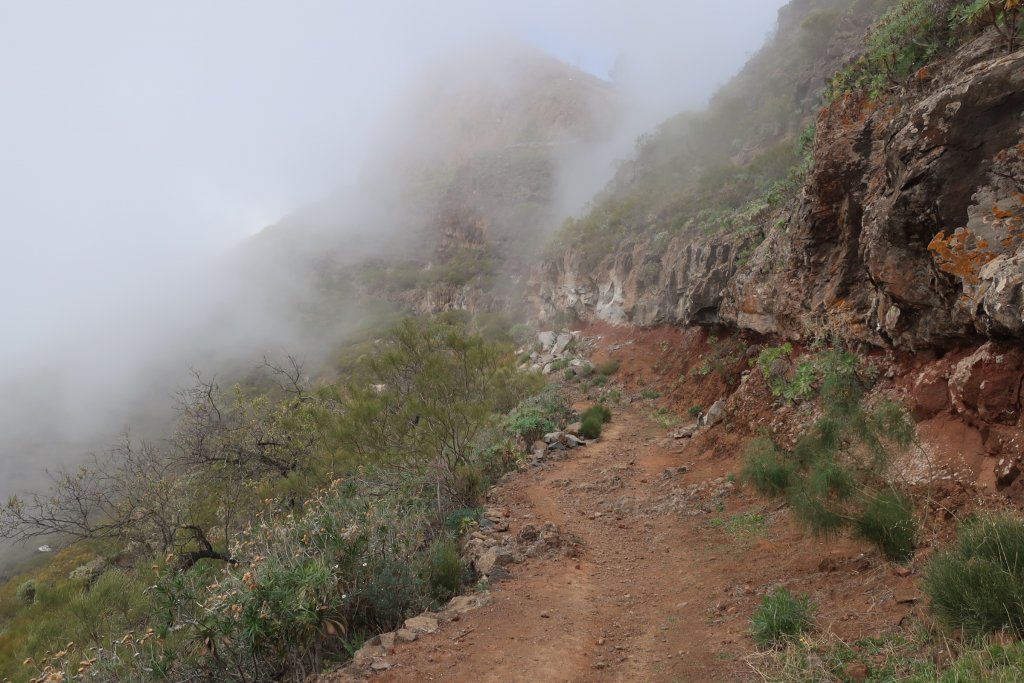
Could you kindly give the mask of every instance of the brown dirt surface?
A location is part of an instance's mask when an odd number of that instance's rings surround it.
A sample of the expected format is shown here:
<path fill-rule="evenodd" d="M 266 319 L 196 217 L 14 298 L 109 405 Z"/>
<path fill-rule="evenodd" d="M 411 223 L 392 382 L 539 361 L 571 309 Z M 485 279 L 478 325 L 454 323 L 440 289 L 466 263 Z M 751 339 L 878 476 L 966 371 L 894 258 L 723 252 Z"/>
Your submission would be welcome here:
<path fill-rule="evenodd" d="M 576 542 L 577 552 L 550 559 L 531 559 L 509 566 L 513 577 L 492 586 L 493 602 L 442 626 L 439 632 L 400 646 L 386 659 L 391 668 L 372 677 L 381 683 L 424 681 L 483 682 L 628 681 L 677 682 L 761 680 L 747 661 L 757 649 L 749 635 L 750 617 L 765 594 L 781 585 L 798 594 L 807 593 L 816 604 L 815 629 L 846 639 L 897 633 L 919 607 L 916 564 L 902 569 L 882 561 L 871 546 L 844 537 L 827 543 L 812 539 L 797 526 L 789 509 L 731 481 L 738 469 L 743 430 L 727 421 L 692 439 L 673 440 L 650 415 L 655 406 L 674 410 L 699 396 L 705 405 L 715 398 L 695 380 L 692 396 L 667 393 L 659 400 L 625 397 L 599 443 L 571 451 L 568 458 L 509 476 L 491 491 L 488 506 L 508 509 L 511 535 L 525 524 L 554 523 Z M 689 343 L 699 356 L 710 348 L 706 339 L 689 340 L 675 330 L 629 331 L 634 343 L 611 354 L 625 355 L 618 383 L 625 395 L 650 381 L 661 387 L 694 363 L 670 362 L 674 369 L 659 376 L 652 368 L 681 343 Z M 741 405 L 746 426 L 769 419 L 770 408 Z M 617 340 L 605 336 L 594 358 L 600 359 Z"/>

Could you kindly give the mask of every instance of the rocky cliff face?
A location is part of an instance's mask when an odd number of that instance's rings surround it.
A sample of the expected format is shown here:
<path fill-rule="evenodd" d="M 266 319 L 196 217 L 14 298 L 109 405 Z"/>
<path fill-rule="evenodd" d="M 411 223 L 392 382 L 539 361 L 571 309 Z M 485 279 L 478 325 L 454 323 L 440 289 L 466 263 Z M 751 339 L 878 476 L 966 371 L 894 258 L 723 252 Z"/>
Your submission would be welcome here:
<path fill-rule="evenodd" d="M 920 73 L 895 106 L 876 106 L 854 97 L 841 98 L 818 115 L 813 169 L 797 199 L 781 210 L 762 217 L 764 239 L 746 256 L 757 238 L 728 235 L 666 238 L 656 235 L 625 243 L 588 271 L 570 250 L 541 264 L 534 275 L 533 302 L 541 318 L 559 309 L 571 309 L 583 318 L 645 325 L 662 322 L 681 324 L 722 323 L 797 340 L 829 329 L 848 339 L 907 349 L 948 346 L 991 338 L 1019 337 L 1024 330 L 1024 51 L 1004 55 L 995 36 L 983 34 L 944 63 Z"/>
<path fill-rule="evenodd" d="M 541 318 L 551 317 L 560 311 L 571 311 L 579 318 L 646 326 L 665 323 L 700 324 L 722 322 L 720 311 L 724 294 L 741 265 L 740 253 L 749 245 L 749 240 L 724 237 L 695 238 L 688 236 L 669 237 L 662 235 L 625 243 L 593 268 L 588 268 L 579 252 L 570 249 L 540 265 L 534 274 L 532 300 Z"/>
<path fill-rule="evenodd" d="M 989 336 L 1018 335 L 1022 330 L 1020 223 L 1024 200 L 1024 53 L 1000 55 L 995 41 L 985 37 L 966 48 L 942 68 L 949 79 L 938 77 L 913 104 L 895 111 L 848 98 L 835 103 L 820 114 L 814 168 L 791 220 L 769 234 L 748 265 L 737 272 L 722 298 L 722 318 L 764 332 L 795 336 L 822 323 L 849 338 L 906 348 L 941 347 Z"/>

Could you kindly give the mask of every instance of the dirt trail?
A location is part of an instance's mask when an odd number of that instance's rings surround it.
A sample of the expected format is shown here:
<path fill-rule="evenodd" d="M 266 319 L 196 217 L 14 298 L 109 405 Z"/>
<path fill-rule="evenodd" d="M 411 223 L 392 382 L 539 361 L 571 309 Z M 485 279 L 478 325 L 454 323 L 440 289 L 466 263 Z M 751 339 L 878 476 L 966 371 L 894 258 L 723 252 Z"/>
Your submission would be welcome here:
<path fill-rule="evenodd" d="M 780 582 L 834 605 L 818 626 L 837 632 L 878 633 L 895 627 L 910 608 L 894 603 L 890 568 L 861 554 L 866 549 L 848 541 L 824 545 L 811 541 L 794 527 L 787 511 L 737 490 L 725 477 L 736 462 L 731 454 L 708 453 L 692 458 L 681 442 L 665 442 L 665 432 L 632 407 L 616 415 L 600 442 L 571 452 L 570 458 L 516 475 L 493 491 L 489 505 L 507 507 L 513 535 L 525 523 L 553 522 L 580 541 L 580 556 L 530 560 L 510 567 L 514 577 L 493 587 L 493 602 L 443 626 L 440 632 L 400 646 L 388 659 L 393 668 L 372 678 L 380 683 L 423 681 L 486 682 L 625 681 L 678 682 L 758 680 L 745 657 L 756 648 L 747 636 L 749 617 L 764 594 Z"/>

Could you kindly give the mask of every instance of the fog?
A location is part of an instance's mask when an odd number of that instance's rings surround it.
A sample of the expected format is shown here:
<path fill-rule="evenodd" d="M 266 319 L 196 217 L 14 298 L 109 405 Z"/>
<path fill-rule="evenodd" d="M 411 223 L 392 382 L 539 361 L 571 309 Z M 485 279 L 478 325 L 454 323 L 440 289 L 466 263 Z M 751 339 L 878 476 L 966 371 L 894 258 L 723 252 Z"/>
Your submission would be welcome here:
<path fill-rule="evenodd" d="M 390 136 L 386 126 L 425 69 L 443 58 L 454 65 L 496 40 L 525 42 L 602 79 L 613 79 L 624 104 L 620 128 L 609 145 L 576 162 L 590 169 L 565 186 L 567 211 L 582 204 L 611 175 L 610 159 L 628 153 L 633 138 L 681 109 L 698 107 L 758 48 L 772 28 L 781 0 L 740 0 L 736 2 L 567 0 L 561 2 L 465 0 L 352 2 L 336 0 L 173 2 L 41 0 L 0 3 L 0 297 L 3 323 L 0 345 L 0 498 L 40 483 L 42 467 L 69 461 L 109 440 L 129 425 L 159 425 L 189 366 L 302 349 L 303 343 L 262 299 L 266 293 L 240 284 L 227 264 L 240 243 L 280 218 L 351 188 Z M 351 210 L 373 213 L 372 202 Z"/>

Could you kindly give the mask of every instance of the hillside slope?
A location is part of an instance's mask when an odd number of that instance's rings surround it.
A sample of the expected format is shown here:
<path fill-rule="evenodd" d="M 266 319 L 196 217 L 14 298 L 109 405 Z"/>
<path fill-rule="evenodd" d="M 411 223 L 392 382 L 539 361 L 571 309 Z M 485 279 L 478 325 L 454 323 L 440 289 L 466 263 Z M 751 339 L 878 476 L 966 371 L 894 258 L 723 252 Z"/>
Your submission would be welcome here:
<path fill-rule="evenodd" d="M 758 152 L 738 153 L 727 174 L 716 175 L 684 146 L 678 148 L 669 123 L 641 149 L 635 165 L 662 149 L 678 164 L 689 163 L 711 181 L 682 184 L 678 200 L 660 213 L 646 198 L 643 171 L 636 182 L 612 184 L 603 204 L 568 230 L 564 248 L 558 243 L 535 273 L 534 302 L 542 318 L 568 308 L 581 318 L 645 324 L 719 323 L 799 340 L 830 330 L 841 338 L 906 349 L 940 348 L 992 338 L 1018 337 L 1022 333 L 1021 266 L 1021 218 L 1024 213 L 1021 111 L 1024 101 L 1024 57 L 1019 50 L 1007 55 L 1001 37 L 992 29 L 968 40 L 956 52 L 905 78 L 883 99 L 856 92 L 838 97 L 813 117 L 806 105 L 789 108 L 794 120 L 812 121 L 816 131 L 803 159 L 796 159 L 788 177 L 762 173 L 778 154 L 761 126 L 727 126 L 740 150 L 754 148 Z M 793 44 L 816 24 L 809 18 L 838 9 L 819 2 L 799 24 L 781 23 L 777 42 Z M 743 75 L 725 93 L 747 85 L 755 102 L 767 92 Z M 781 92 L 805 96 L 813 81 L 791 80 Z M 862 7 L 863 13 L 850 9 L 843 19 L 865 27 L 873 13 Z M 821 61 L 818 84 L 843 62 L 837 57 Z M 844 45 L 842 33 L 828 41 L 831 56 Z M 772 44 L 760 56 L 766 59 L 782 48 Z M 649 220 L 635 218 L 652 206 Z M 648 171 L 657 177 L 665 161 Z"/>
<path fill-rule="evenodd" d="M 376 149 L 355 186 L 267 228 L 246 246 L 242 261 L 284 263 L 288 273 L 312 269 L 319 290 L 344 291 L 351 298 L 366 301 L 386 300 L 401 309 L 427 314 L 456 309 L 482 310 L 505 307 L 549 227 L 563 210 L 561 184 L 566 174 L 574 172 L 581 152 L 601 147 L 615 133 L 622 103 L 611 85 L 533 48 L 517 44 L 499 44 L 457 55 L 425 69 L 410 93 L 398 105 L 393 116 L 381 122 Z"/>

